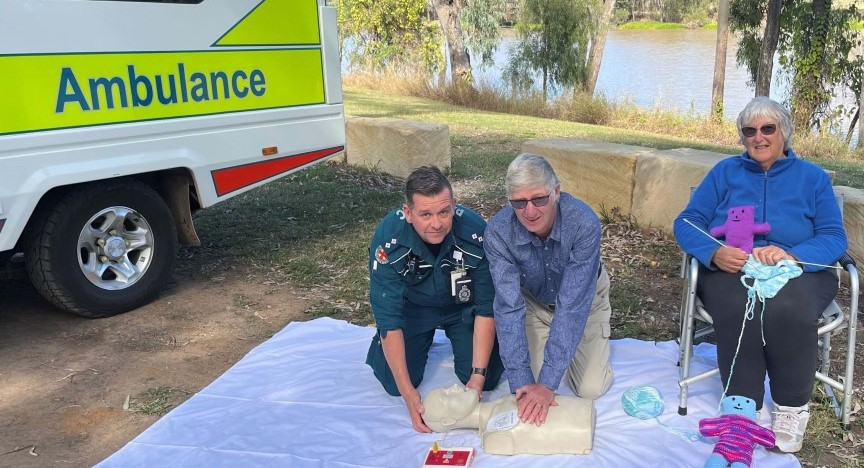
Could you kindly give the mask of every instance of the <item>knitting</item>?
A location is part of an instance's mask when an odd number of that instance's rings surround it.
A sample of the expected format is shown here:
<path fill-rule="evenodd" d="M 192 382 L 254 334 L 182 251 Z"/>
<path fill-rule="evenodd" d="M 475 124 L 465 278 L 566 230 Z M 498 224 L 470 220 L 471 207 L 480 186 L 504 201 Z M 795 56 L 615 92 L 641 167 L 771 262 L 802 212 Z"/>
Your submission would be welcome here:
<path fill-rule="evenodd" d="M 725 237 L 726 241 L 726 245 L 739 248 L 748 254 L 752 252 L 753 246 L 753 236 L 757 234 L 762 235 L 767 234 L 770 230 L 770 225 L 767 223 L 755 223 L 754 218 L 755 206 L 740 206 L 730 208 L 727 212 L 727 220 L 723 225 L 714 227 L 710 231 L 711 235 L 717 237 Z"/>
<path fill-rule="evenodd" d="M 623 394 L 621 398 L 623 409 L 627 415 L 643 420 L 654 419 L 664 430 L 677 435 L 690 442 L 694 442 L 698 441 L 707 442 L 699 433 L 692 429 L 676 427 L 665 424 L 659 419 L 664 410 L 663 398 L 658 390 L 654 387 L 645 385 L 628 388 Z"/>
<path fill-rule="evenodd" d="M 704 468 L 745 468 L 750 466 L 754 448 L 758 444 L 770 449 L 775 443 L 775 437 L 772 431 L 759 425 L 755 422 L 756 414 L 756 404 L 754 400 L 741 396 L 728 396 L 723 399 L 721 416 L 714 418 L 707 418 L 700 421 L 699 425 L 701 434 L 708 437 L 719 437 L 712 454 L 705 463 Z"/>

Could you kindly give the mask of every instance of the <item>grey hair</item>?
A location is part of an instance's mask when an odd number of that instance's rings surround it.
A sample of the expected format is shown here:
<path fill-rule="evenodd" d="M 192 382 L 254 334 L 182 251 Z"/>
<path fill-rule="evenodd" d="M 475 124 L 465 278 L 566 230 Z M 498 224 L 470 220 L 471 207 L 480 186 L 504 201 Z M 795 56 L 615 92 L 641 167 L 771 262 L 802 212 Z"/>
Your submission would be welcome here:
<path fill-rule="evenodd" d="M 509 196 L 518 190 L 540 186 L 546 187 L 551 194 L 556 187 L 560 185 L 560 182 L 552 167 L 545 158 L 536 154 L 526 153 L 522 153 L 513 160 L 508 167 L 505 180 L 506 191 Z"/>
<path fill-rule="evenodd" d="M 452 186 L 447 178 L 438 167 L 432 165 L 428 166 L 422 166 L 414 170 L 409 176 L 406 181 L 405 188 L 405 199 L 408 206 L 414 208 L 413 198 L 416 193 L 425 196 L 434 196 L 446 189 L 450 192 L 451 200 L 453 196 Z"/>
<path fill-rule="evenodd" d="M 792 144 L 792 140 L 793 124 L 790 112 L 785 107 L 773 100 L 765 96 L 759 96 L 752 99 L 739 114 L 737 120 L 737 128 L 740 140 L 743 146 L 745 138 L 741 129 L 760 117 L 769 120 L 776 121 L 784 141 L 784 151 L 789 150 Z"/>

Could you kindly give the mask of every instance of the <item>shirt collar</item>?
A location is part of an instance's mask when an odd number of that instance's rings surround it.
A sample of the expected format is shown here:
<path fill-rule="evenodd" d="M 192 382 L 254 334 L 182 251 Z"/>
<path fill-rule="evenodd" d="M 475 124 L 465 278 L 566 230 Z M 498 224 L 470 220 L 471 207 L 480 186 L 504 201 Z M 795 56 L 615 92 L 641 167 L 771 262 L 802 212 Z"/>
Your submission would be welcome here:
<path fill-rule="evenodd" d="M 434 263 L 437 259 L 432 254 L 422 239 L 412 225 L 406 221 L 403 226 L 400 234 L 398 238 L 398 243 L 409 248 L 415 255 L 419 255 L 421 258 L 429 263 Z M 456 243 L 454 234 L 455 224 L 454 218 L 454 224 L 448 234 L 442 242 L 439 254 L 446 252 Z"/>
<path fill-rule="evenodd" d="M 791 165 L 797 157 L 794 151 L 791 148 L 785 151 L 784 150 L 785 157 L 780 158 L 774 162 L 767 173 L 772 174 L 783 171 Z M 748 152 L 744 151 L 740 156 L 746 168 L 754 172 L 764 173 L 765 172 L 759 164 L 751 158 Z"/>
<path fill-rule="evenodd" d="M 507 207 L 511 212 L 511 223 L 513 227 L 513 242 L 519 245 L 523 245 L 532 243 L 536 240 L 538 243 L 542 243 L 539 237 L 527 230 L 517 217 L 512 207 Z M 551 239 L 560 243 L 562 238 L 561 209 L 560 196 L 556 206 L 555 217 L 551 231 L 547 239 Z"/>

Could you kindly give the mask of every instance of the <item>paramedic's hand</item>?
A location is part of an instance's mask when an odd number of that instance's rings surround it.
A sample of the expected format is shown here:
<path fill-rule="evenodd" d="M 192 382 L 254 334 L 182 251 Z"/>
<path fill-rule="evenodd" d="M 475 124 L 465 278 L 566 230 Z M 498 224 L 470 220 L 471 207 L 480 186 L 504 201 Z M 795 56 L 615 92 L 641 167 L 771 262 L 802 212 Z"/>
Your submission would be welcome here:
<path fill-rule="evenodd" d="M 534 383 L 518 388 L 515 394 L 518 408 L 518 416 L 523 423 L 534 424 L 538 427 L 545 423 L 549 407 L 552 406 L 558 406 L 553 390 L 539 383 Z"/>
<path fill-rule="evenodd" d="M 747 260 L 748 254 L 738 248 L 726 246 L 721 246 L 715 253 L 712 259 L 712 261 L 720 270 L 731 273 L 735 273 L 740 272 Z"/>
<path fill-rule="evenodd" d="M 776 246 L 766 246 L 764 247 L 758 247 L 754 248 L 752 254 L 757 261 L 766 265 L 774 265 L 783 259 L 796 260 L 784 250 Z"/>
<path fill-rule="evenodd" d="M 403 392 L 403 398 L 405 402 L 407 410 L 411 418 L 414 429 L 419 432 L 424 433 L 431 433 L 432 431 L 425 423 L 422 418 L 422 413 L 426 411 L 423 406 L 420 394 L 417 390 L 412 388 L 409 392 Z"/>
<path fill-rule="evenodd" d="M 482 395 L 483 389 L 485 382 L 485 377 L 481 375 L 477 374 L 473 374 L 469 380 L 466 384 L 466 388 L 473 390 L 478 393 L 478 399 L 482 401 Z"/>

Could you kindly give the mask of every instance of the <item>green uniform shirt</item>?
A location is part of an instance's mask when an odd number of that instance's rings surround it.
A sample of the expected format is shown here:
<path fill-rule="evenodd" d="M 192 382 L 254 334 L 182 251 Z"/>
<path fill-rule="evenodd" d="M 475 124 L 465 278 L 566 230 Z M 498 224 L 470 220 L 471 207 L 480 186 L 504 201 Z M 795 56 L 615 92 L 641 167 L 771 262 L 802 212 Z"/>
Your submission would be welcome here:
<path fill-rule="evenodd" d="M 436 259 L 411 224 L 407 223 L 402 209 L 389 213 L 378 226 L 370 244 L 370 303 L 379 330 L 383 332 L 396 329 L 404 329 L 407 321 L 420 321 L 425 325 L 437 326 L 460 319 L 467 324 L 471 324 L 475 315 L 491 317 L 494 291 L 488 264 L 483 247 L 483 234 L 486 224 L 481 216 L 469 209 L 457 204 L 451 231 L 443 241 Z M 451 272 L 461 266 L 465 268 L 473 284 L 473 300 L 465 304 L 457 304 L 451 288 Z"/>

